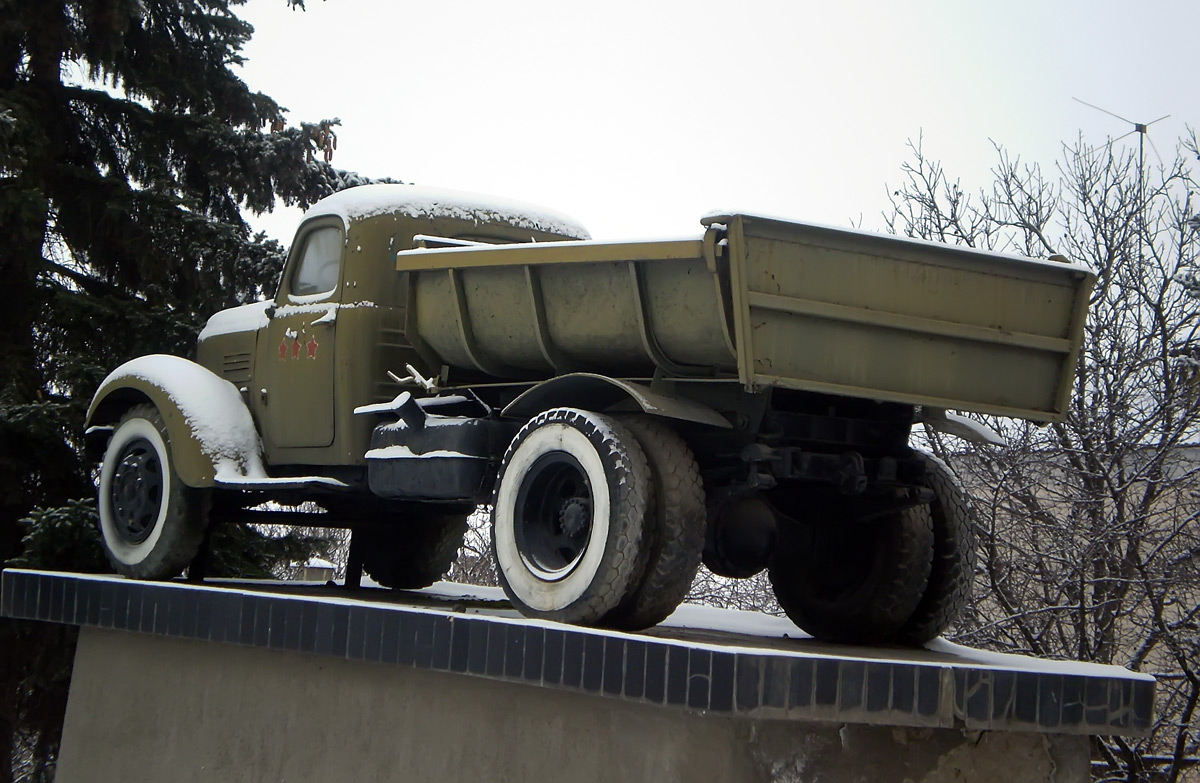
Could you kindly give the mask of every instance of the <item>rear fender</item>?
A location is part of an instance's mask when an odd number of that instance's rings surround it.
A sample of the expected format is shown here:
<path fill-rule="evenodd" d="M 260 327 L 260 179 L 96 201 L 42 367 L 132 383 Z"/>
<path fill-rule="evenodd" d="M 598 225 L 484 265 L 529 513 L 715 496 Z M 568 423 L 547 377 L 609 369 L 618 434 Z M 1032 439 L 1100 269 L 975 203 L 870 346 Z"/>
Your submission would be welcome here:
<path fill-rule="evenodd" d="M 502 415 L 528 419 L 545 410 L 557 407 L 574 407 L 600 412 L 622 402 L 631 401 L 647 414 L 728 429 L 732 427 L 729 421 L 718 412 L 704 405 L 688 400 L 669 397 L 657 393 L 642 385 L 591 373 L 575 373 L 550 379 L 524 392 L 503 410 Z"/>
<path fill-rule="evenodd" d="M 168 430 L 173 465 L 183 483 L 192 487 L 212 487 L 221 480 L 265 476 L 261 455 L 261 443 L 251 415 L 237 389 L 230 383 L 195 362 L 169 355 L 152 355 L 137 358 L 118 367 L 101 384 L 90 405 L 85 424 L 90 455 L 98 458 L 111 432 L 129 408 L 139 404 L 152 403 L 161 414 Z"/>

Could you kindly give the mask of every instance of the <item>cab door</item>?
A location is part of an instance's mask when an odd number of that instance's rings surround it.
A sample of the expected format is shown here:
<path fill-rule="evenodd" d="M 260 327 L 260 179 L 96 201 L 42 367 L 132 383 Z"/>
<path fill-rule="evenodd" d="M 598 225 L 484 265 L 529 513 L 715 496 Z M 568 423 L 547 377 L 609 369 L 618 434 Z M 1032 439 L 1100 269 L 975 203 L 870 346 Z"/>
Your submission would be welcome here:
<path fill-rule="evenodd" d="M 301 231 L 292 249 L 274 308 L 270 310 L 265 339 L 260 347 L 264 381 L 259 391 L 259 413 L 267 449 L 329 447 L 334 439 L 335 337 L 338 306 L 340 302 L 344 244 L 342 223 L 338 222 L 317 222 Z"/>

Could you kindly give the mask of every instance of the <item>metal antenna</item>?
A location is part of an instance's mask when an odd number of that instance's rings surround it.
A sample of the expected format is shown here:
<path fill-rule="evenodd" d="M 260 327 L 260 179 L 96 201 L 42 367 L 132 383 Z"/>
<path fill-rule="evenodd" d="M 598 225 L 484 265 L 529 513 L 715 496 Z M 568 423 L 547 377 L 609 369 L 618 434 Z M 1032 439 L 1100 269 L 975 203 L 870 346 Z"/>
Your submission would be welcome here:
<path fill-rule="evenodd" d="M 1138 172 L 1139 176 L 1139 224 L 1144 234 L 1145 222 L 1144 214 L 1145 206 L 1144 150 L 1145 142 L 1149 141 L 1153 152 L 1161 165 L 1163 165 L 1163 160 L 1152 140 L 1148 138 L 1147 133 L 1149 126 L 1169 118 L 1172 115 L 1166 115 L 1147 123 L 1141 123 L 1130 120 L 1106 109 L 1089 103 L 1078 98 L 1072 98 L 1078 103 L 1111 116 L 1133 126 L 1132 130 L 1115 139 L 1110 139 L 1109 144 L 1119 141 L 1135 133 L 1139 134 Z"/>
<path fill-rule="evenodd" d="M 1157 159 L 1162 164 L 1162 158 L 1154 144 L 1152 139 L 1148 139 L 1147 133 L 1149 126 L 1169 118 L 1172 115 L 1166 115 L 1147 123 L 1141 123 L 1130 120 L 1106 109 L 1089 103 L 1078 98 L 1072 98 L 1078 103 L 1111 116 L 1133 126 L 1132 130 L 1110 141 L 1112 143 L 1125 138 L 1135 133 L 1139 133 L 1139 178 L 1142 178 L 1144 167 L 1144 144 L 1148 140 Z"/>

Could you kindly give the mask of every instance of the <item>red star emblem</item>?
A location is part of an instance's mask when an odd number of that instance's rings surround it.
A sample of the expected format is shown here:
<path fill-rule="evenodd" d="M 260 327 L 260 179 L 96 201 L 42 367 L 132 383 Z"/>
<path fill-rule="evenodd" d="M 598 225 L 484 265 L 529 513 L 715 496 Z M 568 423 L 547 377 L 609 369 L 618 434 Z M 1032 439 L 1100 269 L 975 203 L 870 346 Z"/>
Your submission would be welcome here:
<path fill-rule="evenodd" d="M 297 338 L 292 344 L 292 359 L 299 359 L 301 350 L 301 344 Z"/>
<path fill-rule="evenodd" d="M 288 346 L 286 338 L 281 340 L 279 348 L 279 358 L 282 360 L 287 358 L 288 350 Z"/>
<path fill-rule="evenodd" d="M 307 357 L 311 359 L 315 359 L 319 345 L 314 336 L 310 336 L 310 338 L 306 345 L 307 351 Z"/>

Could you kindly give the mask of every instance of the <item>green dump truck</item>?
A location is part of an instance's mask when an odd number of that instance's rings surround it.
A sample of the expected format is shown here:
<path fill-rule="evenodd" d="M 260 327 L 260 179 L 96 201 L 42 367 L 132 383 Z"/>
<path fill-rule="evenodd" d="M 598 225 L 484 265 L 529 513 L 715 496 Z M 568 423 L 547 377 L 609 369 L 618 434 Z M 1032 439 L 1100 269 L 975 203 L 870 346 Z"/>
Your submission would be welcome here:
<path fill-rule="evenodd" d="M 908 445 L 914 423 L 979 440 L 996 436 L 953 410 L 1055 422 L 1064 416 L 1094 275 L 1061 259 L 1037 260 L 742 214 L 710 215 L 693 238 L 674 241 L 596 242 L 570 220 L 538 208 L 402 185 L 374 185 L 343 191 L 313 206 L 299 227 L 275 299 L 215 314 L 200 335 L 196 362 L 169 356 L 140 357 L 115 370 L 99 387 L 88 414 L 89 444 L 101 460 L 98 516 L 113 567 L 131 578 L 166 579 L 180 574 L 200 551 L 210 520 L 299 522 L 352 529 L 352 559 L 385 587 L 416 588 L 431 584 L 451 565 L 472 512 L 488 507 L 499 580 L 516 608 L 528 616 L 628 629 L 642 629 L 665 619 L 684 597 L 701 562 L 718 575 L 743 579 L 767 569 L 779 603 L 799 626 L 818 638 L 859 643 L 921 643 L 941 633 L 967 599 L 974 559 L 971 503 L 947 467 Z M 265 502 L 318 504 L 321 515 L 255 511 Z"/>

